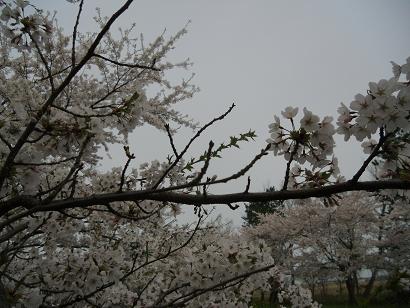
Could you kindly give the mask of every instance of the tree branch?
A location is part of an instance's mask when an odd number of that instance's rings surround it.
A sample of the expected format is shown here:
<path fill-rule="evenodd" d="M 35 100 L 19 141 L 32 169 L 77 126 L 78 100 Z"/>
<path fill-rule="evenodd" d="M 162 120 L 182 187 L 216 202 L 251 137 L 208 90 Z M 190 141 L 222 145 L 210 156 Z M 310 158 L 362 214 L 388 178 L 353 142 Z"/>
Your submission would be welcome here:
<path fill-rule="evenodd" d="M 124 150 L 126 154 L 127 158 L 127 161 L 122 171 L 121 178 L 120 186 L 119 188 L 119 192 L 122 192 L 123 190 L 123 186 L 125 182 L 125 174 L 128 167 L 132 159 L 135 159 L 135 155 L 129 151 L 129 146 L 124 146 Z"/>
<path fill-rule="evenodd" d="M 189 184 L 194 185 L 192 186 L 198 185 L 201 181 L 203 177 L 207 171 L 211 157 L 212 151 L 214 144 L 211 140 L 209 143 L 209 145 L 205 159 L 205 160 L 204 164 L 199 173 Z"/>
<path fill-rule="evenodd" d="M 286 170 L 284 182 L 282 190 L 287 190 L 288 183 L 289 181 L 290 171 L 290 167 L 294 157 L 294 154 L 295 156 L 297 152 L 299 147 L 299 143 L 297 140 L 296 143 L 292 152 L 291 152 L 289 160 L 286 167 Z"/>
<path fill-rule="evenodd" d="M 176 158 L 178 155 L 178 153 L 174 144 L 173 138 L 171 133 L 169 124 L 166 124 L 164 125 L 167 132 L 168 137 L 174 154 Z"/>
<path fill-rule="evenodd" d="M 151 189 L 156 189 L 162 182 L 168 174 L 177 164 L 183 156 L 187 151 L 194 140 L 198 138 L 201 134 L 205 130 L 216 122 L 225 118 L 232 110 L 235 106 L 235 104 L 232 104 L 226 112 L 220 116 L 216 118 L 215 118 L 209 122 L 200 129 L 198 131 L 191 139 L 175 160 L 163 174 L 159 180 L 153 185 Z"/>
<path fill-rule="evenodd" d="M 74 68 L 76 60 L 75 51 L 75 44 L 76 40 L 77 32 L 78 27 L 81 14 L 83 6 L 84 0 L 81 0 L 79 6 L 78 12 L 73 30 L 72 39 L 72 56 L 71 54 L 72 61 L 72 65 Z"/>
<path fill-rule="evenodd" d="M 93 56 L 100 58 L 106 61 L 116 65 L 121 66 L 132 68 L 138 68 L 146 70 L 146 69 L 156 71 L 160 71 L 160 69 L 154 67 L 156 62 L 156 59 L 153 60 L 151 65 L 149 66 L 138 64 L 131 64 L 119 62 L 105 57 L 101 55 L 94 53 Z"/>
<path fill-rule="evenodd" d="M 67 76 L 57 88 L 52 92 L 47 100 L 36 114 L 30 121 L 5 160 L 0 171 L 0 189 L 2 188 L 5 181 L 13 167 L 13 163 L 15 158 L 42 117 L 47 111 L 50 106 L 70 83 L 71 81 L 90 59 L 93 55 L 95 50 L 116 19 L 128 9 L 133 0 L 127 0 L 121 8 L 114 13 L 98 34 L 85 55 L 77 65 L 73 67 Z"/>
<path fill-rule="evenodd" d="M 239 280 L 248 278 L 248 277 L 261 272 L 267 271 L 277 264 L 270 264 L 272 265 L 265 266 L 261 268 L 244 273 L 225 280 L 206 288 L 199 289 L 195 289 L 187 294 L 184 294 L 168 303 L 156 307 L 163 307 L 161 308 L 169 307 L 183 307 L 189 301 L 200 295 L 205 293 L 222 287 L 222 289 L 230 283 Z"/>
<path fill-rule="evenodd" d="M 171 192 L 159 192 L 155 190 L 151 190 L 93 195 L 89 197 L 53 201 L 48 204 L 40 204 L 32 208 L 33 212 L 56 211 L 72 208 L 82 208 L 97 205 L 105 204 L 118 201 L 139 201 L 143 200 L 162 201 L 166 201 L 175 203 L 195 205 L 200 204 L 224 204 L 240 202 L 261 202 L 279 200 L 302 199 L 313 197 L 322 197 L 344 192 L 353 191 L 373 191 L 383 189 L 410 189 L 410 181 L 395 179 L 390 180 L 355 182 L 345 182 L 317 188 L 312 188 L 292 190 L 254 193 L 244 192 L 239 193 L 216 195 L 201 195 Z M 4 202 L 4 207 L 11 204 L 20 205 L 21 195 L 18 199 L 14 198 Z M 32 202 L 39 202 L 34 197 Z M 27 204 L 29 196 L 24 199 Z"/>
<path fill-rule="evenodd" d="M 383 128 L 380 128 L 380 137 L 378 142 L 372 152 L 360 168 L 352 178 L 350 181 L 353 182 L 357 182 L 370 163 L 379 153 L 379 151 L 382 146 L 386 140 L 388 138 L 389 134 L 385 135 L 384 132 Z"/>

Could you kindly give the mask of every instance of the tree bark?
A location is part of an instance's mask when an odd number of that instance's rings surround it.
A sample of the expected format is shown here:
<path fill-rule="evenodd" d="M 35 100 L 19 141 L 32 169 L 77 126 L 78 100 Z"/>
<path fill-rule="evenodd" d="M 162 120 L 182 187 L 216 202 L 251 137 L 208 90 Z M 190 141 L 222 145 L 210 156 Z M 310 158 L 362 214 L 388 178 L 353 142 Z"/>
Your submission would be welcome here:
<path fill-rule="evenodd" d="M 354 279 L 355 287 L 357 296 L 358 295 L 360 294 L 360 288 L 359 281 L 357 273 L 357 271 L 354 271 L 353 275 Z"/>
<path fill-rule="evenodd" d="M 322 296 L 325 297 L 327 292 L 326 291 L 326 282 L 323 280 L 321 280 Z"/>
<path fill-rule="evenodd" d="M 350 274 L 347 278 L 345 282 L 348 293 L 348 304 L 351 306 L 355 306 L 357 305 L 357 301 L 355 291 L 355 284 L 354 279 L 352 276 L 352 274 Z"/>
<path fill-rule="evenodd" d="M 368 299 L 369 298 L 375 282 L 376 280 L 377 275 L 378 271 L 379 270 L 375 269 L 373 271 L 372 269 L 372 274 L 370 279 L 369 280 L 363 293 L 363 297 L 366 299 Z"/>
<path fill-rule="evenodd" d="M 8 299 L 6 290 L 2 282 L 0 280 L 0 307 L 5 308 L 11 308 L 11 305 Z"/>

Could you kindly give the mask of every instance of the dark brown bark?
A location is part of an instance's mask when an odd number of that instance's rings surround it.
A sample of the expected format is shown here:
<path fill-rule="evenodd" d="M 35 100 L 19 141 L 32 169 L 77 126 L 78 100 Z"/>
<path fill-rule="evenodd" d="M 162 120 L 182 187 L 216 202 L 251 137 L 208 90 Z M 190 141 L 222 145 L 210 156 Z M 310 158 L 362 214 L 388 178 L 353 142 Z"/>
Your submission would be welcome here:
<path fill-rule="evenodd" d="M 368 299 L 370 296 L 372 290 L 374 286 L 374 284 L 376 280 L 378 270 L 377 269 L 373 269 L 375 270 L 372 270 L 372 274 L 371 277 L 368 282 L 363 293 L 363 297 L 366 299 Z"/>
<path fill-rule="evenodd" d="M 360 293 L 360 287 L 358 277 L 356 270 L 353 274 L 355 284 L 356 294 L 359 295 Z"/>
<path fill-rule="evenodd" d="M 356 288 L 355 287 L 355 283 L 354 279 L 352 275 L 349 275 L 346 280 L 345 282 L 348 293 L 348 304 L 351 306 L 356 306 L 357 304 L 356 294 L 355 292 Z"/>
<path fill-rule="evenodd" d="M 254 193 L 238 193 L 218 195 L 212 195 L 210 194 L 202 195 L 171 192 L 185 187 L 174 187 L 152 190 L 132 191 L 120 193 L 109 193 L 80 198 L 76 198 L 65 200 L 59 200 L 36 206 L 36 211 L 50 211 L 104 204 L 117 201 L 134 201 L 147 200 L 164 201 L 195 205 L 202 204 L 223 204 L 239 202 L 260 202 L 276 200 L 304 199 L 311 197 L 321 197 L 344 192 L 365 190 L 372 191 L 383 189 L 410 189 L 410 181 L 395 179 L 392 180 L 368 181 L 354 183 L 350 182 L 340 183 L 322 187 L 292 190 Z M 1 203 L 1 207 L 18 207 L 24 197 L 24 206 L 28 207 L 29 197 L 26 196 L 20 196 Z M 36 199 L 32 198 L 33 203 L 39 203 Z"/>
<path fill-rule="evenodd" d="M 323 297 L 325 297 L 327 292 L 326 291 L 326 282 L 325 280 L 321 280 L 321 288 L 322 288 L 321 292 Z"/>
<path fill-rule="evenodd" d="M 11 305 L 8 299 L 6 290 L 2 282 L 0 280 L 0 307 L 5 308 L 10 308 L 11 306 Z"/>

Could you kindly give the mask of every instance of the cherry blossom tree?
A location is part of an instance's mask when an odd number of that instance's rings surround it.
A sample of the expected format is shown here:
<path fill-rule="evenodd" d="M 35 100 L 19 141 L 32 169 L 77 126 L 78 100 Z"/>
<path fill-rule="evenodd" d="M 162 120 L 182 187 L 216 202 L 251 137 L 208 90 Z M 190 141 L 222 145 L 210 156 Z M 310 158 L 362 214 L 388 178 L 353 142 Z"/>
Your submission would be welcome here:
<path fill-rule="evenodd" d="M 339 196 L 338 200 L 331 204 L 327 201 L 323 202 L 318 199 L 308 199 L 283 209 L 279 213 L 261 215 L 259 225 L 244 230 L 244 234 L 253 239 L 262 239 L 268 246 L 272 247 L 274 258 L 279 266 L 306 282 L 314 290 L 315 286 L 319 284 L 320 280 L 333 281 L 337 278 L 345 282 L 350 304 L 356 304 L 358 295 L 368 298 L 373 287 L 378 271 L 405 270 L 410 266 L 408 255 L 408 227 L 405 223 L 410 212 L 408 201 L 402 202 L 398 200 L 388 209 L 385 201 L 381 202 L 376 196 L 361 192 L 355 192 Z M 372 274 L 365 287 L 363 294 L 359 292 L 358 277 L 360 270 L 371 270 Z"/>
<path fill-rule="evenodd" d="M 241 201 L 250 202 L 328 196 L 346 191 L 387 189 L 404 196 L 410 187 L 408 175 L 409 144 L 406 135 L 410 107 L 409 62 L 401 66 L 394 64 L 395 78 L 371 84 L 367 97 L 358 95 L 349 108 L 342 104 L 336 130 L 331 117 L 319 118 L 304 107 L 299 127 L 295 121 L 299 108 L 288 107 L 282 114 L 291 126 L 285 129 L 276 115 L 270 127 L 271 136 L 265 147 L 237 172 L 225 178 L 207 175 L 210 160 L 221 156 L 224 150 L 256 137 L 253 131 L 243 132 L 217 147 L 212 141 L 199 158 L 187 159 L 186 154 L 191 145 L 209 127 L 224 119 L 234 107 L 202 126 L 177 111 L 174 106 L 192 97 L 197 90 L 190 75 L 179 84 L 171 84 L 166 78 L 166 72 L 176 68 L 189 68 L 190 62 L 168 63 L 166 56 L 185 33 L 186 28 L 167 38 L 164 33 L 148 44 L 134 34 L 134 27 L 120 30 L 118 37 L 109 30 L 134 1 L 127 0 L 109 17 L 96 15 L 99 32 L 83 34 L 78 32 L 84 0 L 74 1 L 79 9 L 71 34 L 65 34 L 53 17 L 24 0 L 1 1 L 0 69 L 0 304 L 5 307 L 49 307 L 53 306 L 98 307 L 239 306 L 249 304 L 253 290 L 270 288 L 269 282 L 274 281 L 281 301 L 298 307 L 315 306 L 308 291 L 286 282 L 265 243 L 245 241 L 216 222 L 206 222 L 204 204 L 226 204 L 234 210 Z M 218 195 L 210 193 L 210 187 L 240 178 L 270 151 L 285 157 L 287 164 L 282 191 L 250 193 L 251 178 L 242 193 Z M 152 161 L 133 168 L 135 157 L 128 145 L 128 134 L 146 123 L 168 134 L 171 154 L 165 162 Z M 335 131 L 345 135 L 346 142 L 351 135 L 362 141 L 368 158 L 352 179 L 347 181 L 340 175 L 333 152 Z M 106 173 L 95 169 L 101 159 L 98 150 L 115 143 L 123 144 L 125 164 Z M 193 205 L 199 220 L 195 226 L 178 226 L 174 220 L 180 211 L 180 204 Z M 360 177 L 376 156 L 383 160 L 381 180 L 360 182 Z M 195 132 L 184 148 L 176 149 L 174 124 L 192 127 Z M 400 81 L 400 75 L 406 75 L 407 81 Z M 378 142 L 371 139 L 378 132 Z"/>

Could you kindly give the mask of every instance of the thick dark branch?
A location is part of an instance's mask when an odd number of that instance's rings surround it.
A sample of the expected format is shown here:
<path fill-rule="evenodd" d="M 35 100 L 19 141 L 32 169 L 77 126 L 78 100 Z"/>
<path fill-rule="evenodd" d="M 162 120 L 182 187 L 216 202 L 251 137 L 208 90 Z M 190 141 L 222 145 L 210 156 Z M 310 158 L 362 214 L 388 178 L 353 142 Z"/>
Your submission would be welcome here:
<path fill-rule="evenodd" d="M 69 200 L 54 201 L 48 204 L 39 205 L 35 207 L 34 212 L 49 211 L 55 211 L 73 208 L 80 208 L 120 201 L 137 201 L 146 200 L 174 202 L 175 203 L 196 205 L 199 204 L 224 204 L 240 202 L 262 202 L 278 200 L 303 199 L 311 197 L 324 197 L 339 193 L 351 191 L 373 191 L 383 189 L 410 189 L 410 181 L 395 179 L 390 180 L 357 182 L 345 182 L 317 188 L 312 188 L 282 191 L 251 193 L 239 193 L 216 195 L 209 194 L 203 195 L 169 192 L 158 192 L 154 190 L 138 191 L 118 193 L 111 193 L 95 195 L 88 197 Z M 5 202 L 5 204 L 14 203 L 13 199 Z M 16 206 L 21 205 L 17 202 Z"/>
<path fill-rule="evenodd" d="M 146 69 L 156 71 L 160 71 L 160 69 L 154 67 L 156 62 L 155 58 L 154 60 L 153 60 L 151 65 L 149 66 L 138 64 L 131 64 L 119 62 L 114 60 L 110 59 L 98 54 L 94 54 L 95 57 L 100 58 L 106 61 L 116 65 L 121 66 L 132 68 L 138 68 L 146 70 Z"/>
<path fill-rule="evenodd" d="M 16 207 L 24 207 L 28 209 L 40 205 L 40 201 L 34 197 L 30 196 L 20 195 L 22 196 L 18 196 L 6 201 L 0 202 L 0 217 L 2 216 L 11 210 Z M 3 226 L 8 225 L 2 223 L 0 226 L 0 231 Z"/>

